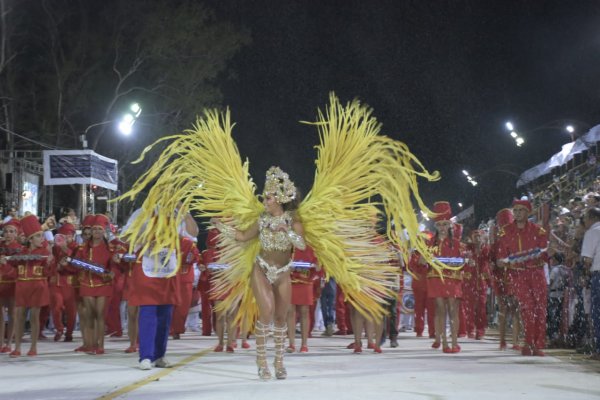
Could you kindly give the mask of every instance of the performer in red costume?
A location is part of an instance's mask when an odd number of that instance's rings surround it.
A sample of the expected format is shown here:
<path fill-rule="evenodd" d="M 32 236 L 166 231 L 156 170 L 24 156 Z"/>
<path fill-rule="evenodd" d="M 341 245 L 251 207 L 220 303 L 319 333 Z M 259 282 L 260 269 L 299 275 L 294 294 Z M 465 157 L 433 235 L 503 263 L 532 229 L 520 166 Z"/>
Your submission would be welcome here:
<path fill-rule="evenodd" d="M 298 310 L 300 314 L 301 336 L 301 345 L 299 352 L 303 353 L 308 352 L 308 346 L 307 342 L 309 335 L 310 327 L 309 310 L 314 302 L 313 293 L 314 295 L 314 281 L 320 270 L 314 251 L 308 245 L 304 250 L 294 249 L 293 261 L 297 263 L 303 263 L 308 264 L 304 267 L 297 266 L 292 268 L 291 276 L 292 284 L 292 295 L 290 308 L 287 320 L 289 345 L 286 350 L 289 354 L 295 351 L 296 316 Z"/>
<path fill-rule="evenodd" d="M 185 324 L 191 304 L 194 279 L 194 270 L 200 261 L 201 257 L 196 244 L 189 238 L 185 237 L 181 239 L 181 265 L 179 269 L 178 274 L 180 280 L 181 296 L 180 304 L 174 307 L 170 330 L 173 339 L 179 339 L 181 334 L 185 333 Z"/>
<path fill-rule="evenodd" d="M 459 325 L 459 309 L 462 296 L 462 271 L 443 269 L 443 281 L 437 272 L 432 270 L 428 273 L 427 286 L 428 297 L 435 299 L 436 306 L 435 315 L 435 340 L 431 347 L 438 348 L 442 345 L 444 353 L 458 353 L 461 349 L 457 342 Z M 436 257 L 453 258 L 462 258 L 463 256 L 460 240 L 452 237 L 451 223 L 452 212 L 449 202 L 436 202 L 434 205 L 436 233 L 429 243 L 432 252 Z M 451 348 L 447 342 L 445 324 L 447 316 L 449 317 L 451 326 Z"/>
<path fill-rule="evenodd" d="M 465 315 L 464 301 L 461 301 L 459 308 L 459 323 L 458 338 L 467 337 L 467 329 Z M 460 242 L 462 252 L 466 255 L 467 251 L 466 245 L 463 241 L 463 225 L 456 222 L 452 224 L 452 236 Z"/>
<path fill-rule="evenodd" d="M 139 369 L 148 370 L 153 367 L 162 368 L 171 368 L 170 364 L 165 357 L 172 316 L 173 307 L 180 304 L 181 298 L 180 278 L 177 274 L 177 255 L 165 249 L 154 255 L 149 253 L 143 254 L 141 260 L 133 265 L 131 278 L 128 282 L 129 287 L 128 302 L 129 306 L 139 306 Z M 130 226 L 137 217 L 135 212 L 126 226 Z M 139 257 L 139 249 L 133 249 Z M 185 244 L 180 242 L 180 249 Z M 128 227 L 123 230 L 127 231 Z"/>
<path fill-rule="evenodd" d="M 210 289 L 211 289 L 210 280 L 211 271 L 207 268 L 201 272 L 198 284 L 198 289 L 200 293 L 201 305 L 202 336 L 211 336 L 212 332 L 212 328 L 213 310 Z M 202 263 L 205 267 L 216 261 L 218 257 L 216 248 L 217 242 L 218 230 L 214 229 L 209 229 L 206 241 L 207 249 L 202 252 Z"/>
<path fill-rule="evenodd" d="M 17 278 L 15 288 L 15 348 L 9 355 L 14 358 L 21 356 L 21 343 L 25 325 L 26 309 L 30 308 L 31 338 L 31 346 L 27 356 L 37 356 L 37 343 L 40 329 L 39 318 L 40 308 L 49 304 L 48 278 L 52 273 L 53 259 L 44 239 L 42 227 L 36 215 L 30 215 L 21 219 L 21 226 L 29 246 L 19 255 L 41 256 L 41 259 L 9 261 L 7 265 L 5 256 L 0 257 L 0 262 L 3 266 L 3 271 L 15 274 Z"/>
<path fill-rule="evenodd" d="M 76 319 L 77 311 L 73 282 L 77 275 L 71 270 L 63 268 L 60 261 L 67 257 L 72 257 L 78 247 L 74 240 L 75 230 L 74 224 L 66 223 L 59 228 L 55 237 L 55 242 L 52 250 L 54 259 L 57 264 L 56 268 L 49 281 L 50 293 L 50 303 L 52 316 L 56 330 L 54 341 L 59 341 L 64 333 L 65 335 L 65 342 L 71 342 Z M 66 318 L 66 332 L 62 321 L 64 315 Z"/>
<path fill-rule="evenodd" d="M 466 329 L 469 337 L 478 340 L 483 338 L 487 324 L 487 314 L 486 310 L 487 290 L 489 286 L 490 274 L 490 265 L 489 267 L 490 253 L 489 248 L 484 242 L 484 232 L 480 230 L 475 230 L 471 232 L 471 243 L 467 246 L 469 258 L 463 269 L 463 299 L 462 304 L 464 304 Z"/>
<path fill-rule="evenodd" d="M 422 337 L 424 332 L 425 320 L 425 313 L 427 313 L 427 322 L 429 338 L 435 338 L 434 317 L 435 319 L 435 302 L 434 298 L 428 296 L 427 291 L 427 281 L 428 265 L 420 263 L 420 253 L 414 252 L 411 256 L 408 265 L 409 272 L 414 276 L 411 283 L 415 302 L 414 307 L 414 319 L 415 332 L 417 337 Z"/>
<path fill-rule="evenodd" d="M 83 299 L 86 324 L 83 329 L 84 349 L 87 353 L 99 355 L 104 354 L 104 342 L 105 324 L 104 315 L 107 302 L 113 291 L 112 285 L 113 271 L 118 268 L 119 256 L 111 250 L 106 238 L 106 229 L 110 222 L 107 216 L 99 214 L 94 217 L 92 228 L 92 238 L 78 249 L 75 258 L 103 267 L 105 272 L 100 274 L 86 270 L 79 270 L 80 295 Z"/>
<path fill-rule="evenodd" d="M 497 263 L 500 267 L 513 269 L 516 294 L 519 302 L 525 333 L 525 343 L 522 349 L 522 355 L 544 356 L 546 332 L 547 300 L 547 285 L 543 266 L 547 259 L 547 251 L 548 241 L 546 231 L 540 226 L 529 221 L 528 217 L 532 211 L 531 203 L 527 200 L 513 200 L 513 206 L 514 222 L 504 227 L 504 234 L 499 238 L 498 248 Z"/>
<path fill-rule="evenodd" d="M 0 270 L 0 353 L 11 353 L 11 342 L 14 336 L 15 306 L 15 286 L 16 280 L 14 274 L 9 270 L 7 275 Z M 21 228 L 20 221 L 16 218 L 12 218 L 3 225 L 3 241 L 0 245 L 0 255 L 8 256 L 21 253 L 24 249 L 18 239 Z M 5 308 L 9 319 L 5 331 L 4 312 Z"/>
<path fill-rule="evenodd" d="M 125 269 L 120 260 L 117 264 L 118 268 L 113 269 L 114 277 L 113 275 L 112 293 L 105 308 L 105 316 L 104 314 L 106 333 L 112 337 L 123 337 L 122 324 L 120 310 L 120 306 L 123 296 L 126 278 L 124 272 Z M 117 237 L 115 237 L 109 242 L 109 246 L 112 252 L 121 255 L 127 253 L 127 245 Z M 109 223 L 108 229 L 113 229 L 113 225 Z"/>
<path fill-rule="evenodd" d="M 496 261 L 498 250 L 499 240 L 504 234 L 504 227 L 514 222 L 514 217 L 511 209 L 506 208 L 499 211 L 496 215 L 496 230 L 490 235 L 493 240 L 491 251 L 491 262 L 493 267 L 494 285 L 495 294 L 498 298 L 499 311 L 498 316 L 498 321 L 500 345 L 500 350 L 506 350 L 506 329 L 508 320 L 512 318 L 512 348 L 521 352 L 521 347 L 519 344 L 520 324 L 520 314 L 518 302 L 515 295 L 514 282 L 513 284 L 515 271 L 507 267 L 503 268 L 497 265 Z"/>

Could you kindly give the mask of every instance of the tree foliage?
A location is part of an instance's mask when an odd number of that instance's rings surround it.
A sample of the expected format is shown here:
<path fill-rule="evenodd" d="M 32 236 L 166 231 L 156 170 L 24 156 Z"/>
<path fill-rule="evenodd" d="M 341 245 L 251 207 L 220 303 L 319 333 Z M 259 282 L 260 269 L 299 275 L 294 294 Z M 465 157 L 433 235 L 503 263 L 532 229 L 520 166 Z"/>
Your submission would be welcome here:
<path fill-rule="evenodd" d="M 220 105 L 222 97 L 219 84 L 232 75 L 227 66 L 230 59 L 250 41 L 249 33 L 217 18 L 209 7 L 198 1 L 170 0 L 0 0 L 2 14 L 0 35 L 0 99 L 1 103 L 0 126 L 51 147 L 64 148 L 81 148 L 80 135 L 87 133 L 89 147 L 109 157 L 116 158 L 123 164 L 156 138 L 188 128 L 204 107 Z M 133 102 L 137 102 L 144 108 L 141 117 L 136 123 L 134 133 L 125 139 L 116 132 L 116 122 Z M 42 149 L 41 144 L 17 137 L 14 146 L 18 149 Z M 2 135 L 0 142 L 6 148 L 11 137 Z M 131 169 L 123 177 L 134 177 L 139 172 Z"/>

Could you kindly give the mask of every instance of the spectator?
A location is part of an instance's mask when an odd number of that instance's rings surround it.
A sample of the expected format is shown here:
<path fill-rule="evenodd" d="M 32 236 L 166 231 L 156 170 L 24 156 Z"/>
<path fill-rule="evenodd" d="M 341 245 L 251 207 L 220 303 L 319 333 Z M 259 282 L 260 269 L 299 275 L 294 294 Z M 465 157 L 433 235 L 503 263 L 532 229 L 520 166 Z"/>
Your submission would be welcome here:
<path fill-rule="evenodd" d="M 591 274 L 591 313 L 594 330 L 595 346 L 591 358 L 595 360 L 600 360 L 600 208 L 594 207 L 587 210 L 584 216 L 584 220 L 587 230 L 584 237 L 581 254 L 585 267 Z"/>

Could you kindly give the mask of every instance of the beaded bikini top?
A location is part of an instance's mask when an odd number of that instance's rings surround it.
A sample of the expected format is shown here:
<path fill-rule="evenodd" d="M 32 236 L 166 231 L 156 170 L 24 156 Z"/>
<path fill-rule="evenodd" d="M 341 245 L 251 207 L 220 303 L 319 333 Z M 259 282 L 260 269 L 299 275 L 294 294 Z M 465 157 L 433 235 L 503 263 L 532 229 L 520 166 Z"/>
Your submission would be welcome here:
<path fill-rule="evenodd" d="M 287 232 L 281 231 L 275 231 L 279 225 L 285 224 L 291 230 L 293 219 L 290 213 L 286 211 L 281 216 L 273 216 L 267 213 L 260 214 L 259 223 L 259 240 L 263 249 L 269 251 L 290 251 L 292 247 L 292 243 Z"/>

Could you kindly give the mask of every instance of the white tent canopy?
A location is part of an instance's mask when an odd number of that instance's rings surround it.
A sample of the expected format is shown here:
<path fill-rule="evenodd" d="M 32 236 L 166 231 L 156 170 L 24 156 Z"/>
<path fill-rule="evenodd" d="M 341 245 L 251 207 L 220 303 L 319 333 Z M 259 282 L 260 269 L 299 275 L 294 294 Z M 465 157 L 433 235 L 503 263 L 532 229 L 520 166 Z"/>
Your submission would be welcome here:
<path fill-rule="evenodd" d="M 537 165 L 527 170 L 521 174 L 517 183 L 517 187 L 522 186 L 546 174 L 550 173 L 552 169 L 564 165 L 568 162 L 573 159 L 576 154 L 579 154 L 590 148 L 596 142 L 600 141 L 600 124 L 591 129 L 584 135 L 579 138 L 574 142 L 571 142 L 563 145 L 561 151 L 555 154 L 547 161 Z"/>

